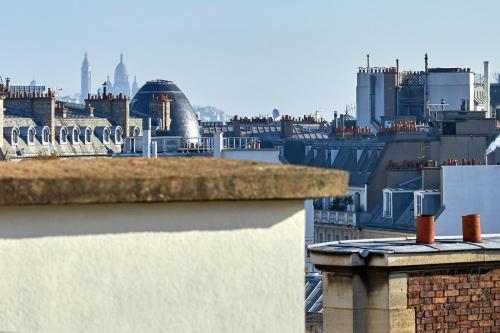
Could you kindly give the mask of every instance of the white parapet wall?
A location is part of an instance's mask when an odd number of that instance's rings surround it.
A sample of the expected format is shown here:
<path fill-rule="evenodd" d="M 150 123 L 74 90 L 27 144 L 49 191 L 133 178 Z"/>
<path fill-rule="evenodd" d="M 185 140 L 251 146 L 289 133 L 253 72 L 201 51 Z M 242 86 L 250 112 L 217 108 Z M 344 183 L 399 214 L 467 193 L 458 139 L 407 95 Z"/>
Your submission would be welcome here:
<path fill-rule="evenodd" d="M 0 204 L 2 211 L 0 215 L 0 332 L 297 332 L 304 333 L 304 262 L 305 222 L 304 199 L 309 197 L 343 195 L 348 187 L 344 172 L 203 158 L 130 159 L 113 159 L 60 161 L 6 162 L 0 165 Z"/>
<path fill-rule="evenodd" d="M 302 332 L 304 327 L 303 298 L 303 278 L 304 211 L 302 201 L 272 201 L 260 202 L 236 201 L 225 202 L 153 204 L 40 206 L 3 208 L 0 218 L 0 295 L 0 331 L 7 332 L 201 332 Z"/>
<path fill-rule="evenodd" d="M 222 150 L 221 157 L 225 159 L 233 160 L 252 161 L 258 162 L 278 164 L 282 164 L 279 158 L 279 151 L 275 149 L 249 149 L 245 150 Z"/>

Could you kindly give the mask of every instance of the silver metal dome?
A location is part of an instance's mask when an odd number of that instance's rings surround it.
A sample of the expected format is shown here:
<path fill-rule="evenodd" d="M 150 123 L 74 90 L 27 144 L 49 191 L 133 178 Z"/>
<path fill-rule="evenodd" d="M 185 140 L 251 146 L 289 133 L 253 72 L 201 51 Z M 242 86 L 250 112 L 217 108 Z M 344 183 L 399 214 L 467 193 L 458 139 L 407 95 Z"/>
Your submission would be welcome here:
<path fill-rule="evenodd" d="M 186 138 L 200 138 L 200 133 L 198 120 L 190 102 L 181 90 L 172 81 L 162 80 L 147 81 L 139 90 L 134 97 L 131 103 L 131 111 L 133 115 L 141 117 L 150 116 L 149 109 L 149 102 L 154 95 L 167 94 L 171 101 L 170 112 L 171 116 L 170 133 L 173 136 L 180 136 Z"/>

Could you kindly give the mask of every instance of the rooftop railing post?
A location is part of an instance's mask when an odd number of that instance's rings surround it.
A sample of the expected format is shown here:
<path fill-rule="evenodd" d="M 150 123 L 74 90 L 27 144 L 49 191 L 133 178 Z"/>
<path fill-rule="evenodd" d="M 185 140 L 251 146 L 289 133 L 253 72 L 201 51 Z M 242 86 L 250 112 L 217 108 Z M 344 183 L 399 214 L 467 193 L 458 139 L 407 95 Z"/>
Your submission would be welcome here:
<path fill-rule="evenodd" d="M 151 156 L 151 150 L 150 152 L 151 146 L 151 118 L 145 118 L 143 122 L 144 126 L 143 131 L 143 157 L 147 158 Z"/>
<path fill-rule="evenodd" d="M 214 133 L 214 139 L 213 137 L 214 142 L 214 146 L 213 155 L 215 158 L 222 158 L 222 150 L 224 149 L 223 144 L 223 133 L 221 132 L 217 133 Z"/>

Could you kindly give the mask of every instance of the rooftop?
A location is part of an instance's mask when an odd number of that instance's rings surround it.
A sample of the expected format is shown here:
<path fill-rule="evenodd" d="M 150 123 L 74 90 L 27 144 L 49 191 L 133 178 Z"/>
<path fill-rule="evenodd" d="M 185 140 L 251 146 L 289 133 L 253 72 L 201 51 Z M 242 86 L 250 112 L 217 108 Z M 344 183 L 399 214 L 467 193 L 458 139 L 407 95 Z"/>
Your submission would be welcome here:
<path fill-rule="evenodd" d="M 455 236 L 437 237 L 435 244 L 416 244 L 415 237 L 398 238 L 390 239 L 362 240 L 343 241 L 310 245 L 309 250 L 317 260 L 313 260 L 317 266 L 343 266 L 347 267 L 360 266 L 368 266 L 391 267 L 419 265 L 441 265 L 466 262 L 473 263 L 495 261 L 500 261 L 500 234 L 483 235 L 483 243 L 474 243 L 464 242 L 461 236 Z"/>
<path fill-rule="evenodd" d="M 0 163 L 0 205 L 77 204 L 104 203 L 161 202 L 235 200 L 292 200 L 343 195 L 347 192 L 347 173 L 341 171 L 286 165 L 275 165 L 252 162 L 236 161 L 197 157 L 174 157 L 157 159 L 126 158 L 74 160 L 36 160 Z"/>

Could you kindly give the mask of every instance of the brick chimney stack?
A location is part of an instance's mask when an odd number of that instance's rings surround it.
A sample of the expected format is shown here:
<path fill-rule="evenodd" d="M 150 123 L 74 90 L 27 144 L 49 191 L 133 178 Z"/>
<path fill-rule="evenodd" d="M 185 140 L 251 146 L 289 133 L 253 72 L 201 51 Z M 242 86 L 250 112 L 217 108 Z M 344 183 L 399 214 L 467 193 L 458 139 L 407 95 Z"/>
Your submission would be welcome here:
<path fill-rule="evenodd" d="M 153 119 L 161 119 L 161 130 L 166 131 L 170 131 L 171 118 L 170 109 L 171 101 L 165 93 L 160 95 L 153 95 L 151 100 L 149 102 L 149 113 Z"/>
<path fill-rule="evenodd" d="M 128 97 L 122 94 L 116 96 L 109 93 L 109 94 L 101 96 L 99 95 L 89 95 L 85 102 L 86 108 L 89 115 L 94 116 L 94 115 L 107 118 L 110 122 L 123 128 L 125 137 L 129 136 L 130 128 L 130 116 L 129 105 L 130 101 Z"/>

